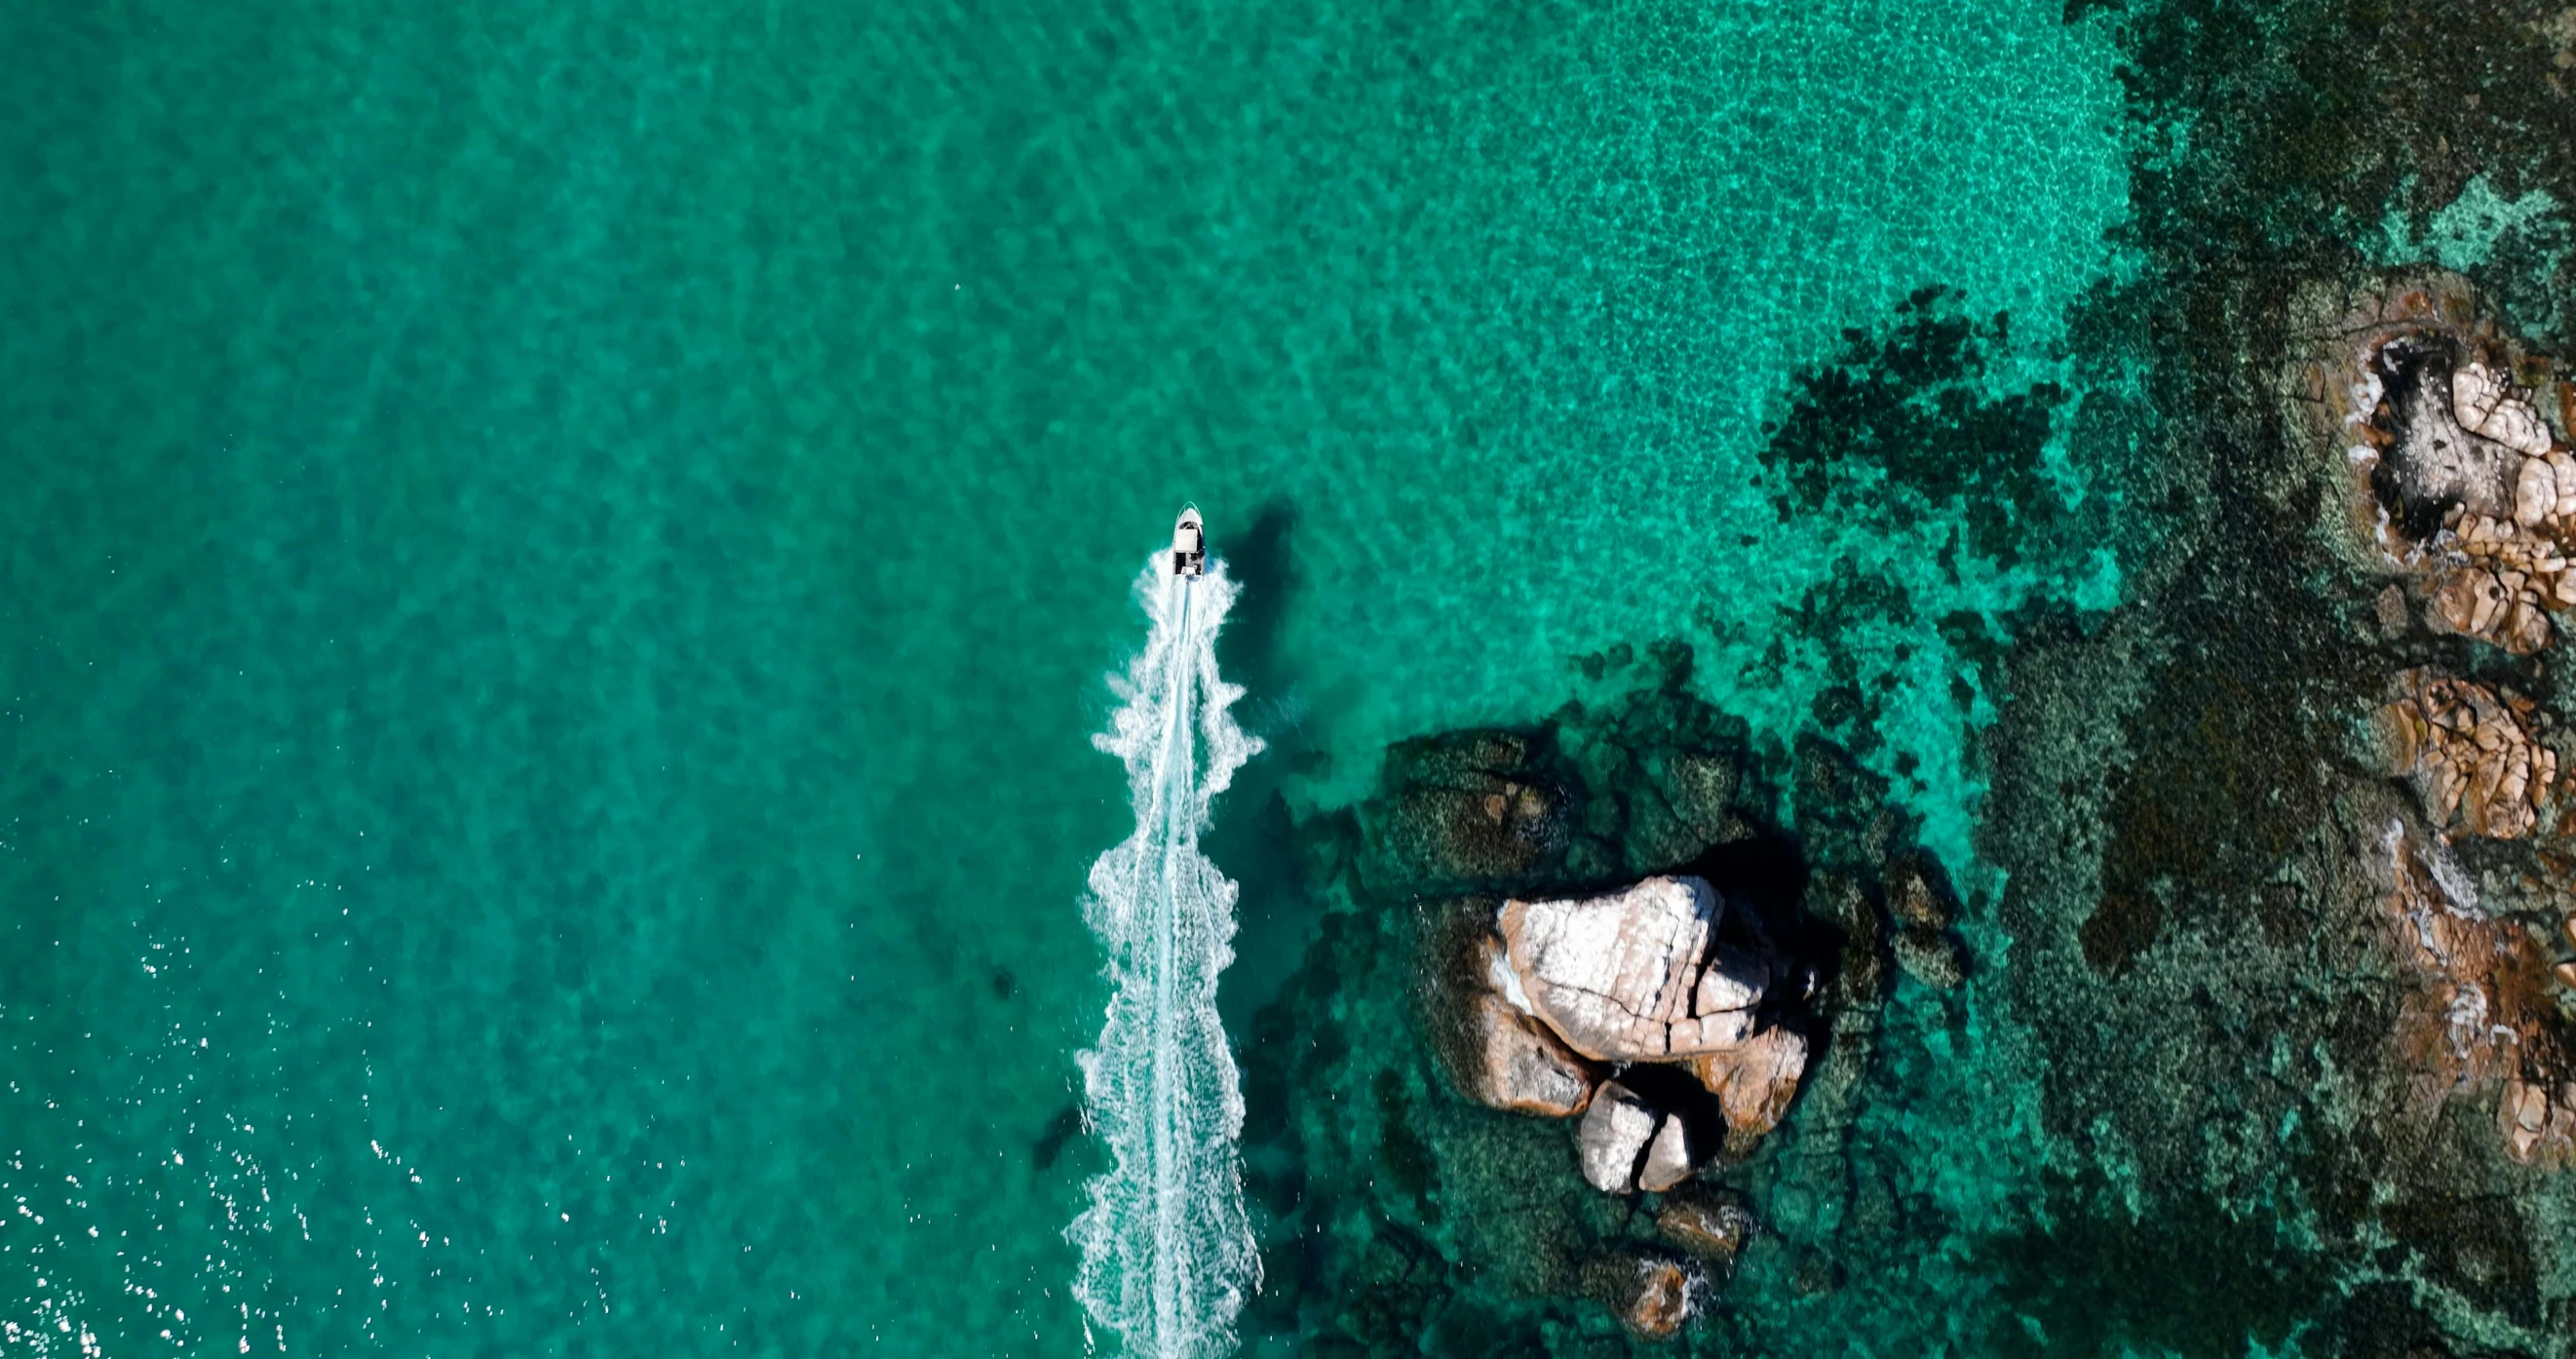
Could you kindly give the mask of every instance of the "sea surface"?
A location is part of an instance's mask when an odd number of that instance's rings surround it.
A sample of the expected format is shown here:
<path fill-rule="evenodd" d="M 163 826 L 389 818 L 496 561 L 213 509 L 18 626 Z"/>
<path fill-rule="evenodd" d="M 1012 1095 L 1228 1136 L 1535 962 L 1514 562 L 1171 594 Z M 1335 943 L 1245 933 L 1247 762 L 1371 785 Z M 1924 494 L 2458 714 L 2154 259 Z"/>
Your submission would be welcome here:
<path fill-rule="evenodd" d="M 1129 831 L 1123 770 L 1092 747 L 1146 626 L 1130 584 L 1189 499 L 1244 588 L 1224 658 L 1263 754 L 1228 795 L 1311 810 L 1364 791 L 1386 741 L 1467 721 L 1535 719 L 1584 689 L 1579 657 L 1675 636 L 1698 648 L 1700 690 L 1781 740 L 1808 724 L 1829 661 L 1786 620 L 1840 559 L 1909 588 L 1919 620 L 1844 639 L 1892 678 L 1877 754 L 1962 874 L 1980 786 L 1962 740 L 1992 709 L 1928 620 L 2051 596 L 2094 609 L 2118 599 L 2118 560 L 1935 562 L 1948 528 L 1786 513 L 1760 450 L 1799 373 L 1930 285 L 2011 320 L 1998 389 L 2061 381 L 2068 313 L 2119 271 L 2128 164 L 2109 36 L 2051 3 L 1160 3 L 68 3 L 28 0 L 0 13 L 0 615 L 0 1322 L 0 1353 L 1076 1355 L 1085 1345 L 1065 1231 L 1100 1160 L 1068 1120 L 1107 996 L 1081 906 L 1087 864 Z M 1237 1017 L 1297 956 L 1298 921 L 1247 917 Z M 2080 498 L 2085 469 L 2054 447 L 2051 473 Z"/>

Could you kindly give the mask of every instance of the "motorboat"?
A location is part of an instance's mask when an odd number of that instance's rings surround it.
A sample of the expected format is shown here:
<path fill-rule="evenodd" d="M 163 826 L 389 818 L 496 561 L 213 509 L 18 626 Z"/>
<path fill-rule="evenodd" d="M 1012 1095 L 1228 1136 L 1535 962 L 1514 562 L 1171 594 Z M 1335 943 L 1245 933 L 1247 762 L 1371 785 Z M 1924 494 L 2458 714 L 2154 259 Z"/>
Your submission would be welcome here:
<path fill-rule="evenodd" d="M 1195 505 L 1186 505 L 1177 520 L 1167 569 L 1170 576 L 1181 578 L 1197 578 L 1204 574 L 1205 556 L 1203 522 Z"/>

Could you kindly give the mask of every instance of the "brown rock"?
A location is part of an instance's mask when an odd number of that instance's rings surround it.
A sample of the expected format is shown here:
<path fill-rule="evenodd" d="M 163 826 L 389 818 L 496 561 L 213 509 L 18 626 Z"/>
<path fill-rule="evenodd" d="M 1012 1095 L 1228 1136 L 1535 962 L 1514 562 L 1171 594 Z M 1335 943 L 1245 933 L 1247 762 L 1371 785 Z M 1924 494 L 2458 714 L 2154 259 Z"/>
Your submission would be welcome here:
<path fill-rule="evenodd" d="M 1595 1077 L 1588 1065 L 1536 1020 L 1519 1012 L 1500 996 L 1487 992 L 1474 998 L 1468 1023 L 1478 1061 L 1463 1074 L 1464 1093 L 1489 1107 L 1544 1117 L 1569 1117 L 1582 1113 L 1592 1100 Z"/>
<path fill-rule="evenodd" d="M 1693 1075 L 1719 1098 L 1727 1127 L 1735 1132 L 1758 1137 L 1776 1128 L 1795 1096 L 1809 1050 L 1804 1036 L 1784 1027 L 1772 1027 L 1732 1048 L 1695 1057 L 1687 1064 Z"/>
<path fill-rule="evenodd" d="M 2438 829 L 2457 825 L 2468 833 L 2506 840 L 2520 837 L 2537 828 L 2539 810 L 2556 778 L 2555 754 L 2533 740 L 2506 699 L 2485 685 L 2415 670 L 2399 676 L 2404 696 L 2381 709 L 2374 722 L 2392 773 L 2412 779 L 2429 818 Z"/>
<path fill-rule="evenodd" d="M 2475 565 L 2448 569 L 2435 577 L 2427 603 L 2427 622 L 2435 631 L 2501 641 L 2503 634 L 2498 625 L 2509 621 L 2514 598 L 2494 572 Z"/>
<path fill-rule="evenodd" d="M 1712 945 L 1723 904 L 1705 881 L 1694 877 L 1656 877 L 1615 894 L 1597 898 L 1506 902 L 1499 920 L 1510 972 L 1518 981 L 1521 1001 L 1580 1054 L 1602 1061 L 1661 1061 L 1727 1049 L 1745 1040 L 1770 976 L 1765 961 L 1725 945 Z"/>
<path fill-rule="evenodd" d="M 1640 1337 L 1652 1340 L 1666 1339 L 1676 1334 L 1692 1315 L 1690 1276 L 1677 1262 L 1645 1256 L 1627 1264 L 1613 1285 L 1612 1305 L 1623 1324 Z"/>
<path fill-rule="evenodd" d="M 2517 1079 L 2505 1082 L 2499 1108 L 2499 1123 L 2506 1140 L 2508 1155 L 2519 1164 L 2531 1164 L 2539 1142 L 2548 1125 L 2550 1102 L 2546 1088 Z"/>
<path fill-rule="evenodd" d="M 1751 1213 L 1740 1205 L 1706 1195 L 1678 1195 L 1664 1203 L 1654 1218 L 1658 1229 L 1667 1239 L 1691 1254 L 1724 1267 L 1730 1266 L 1758 1227 Z"/>

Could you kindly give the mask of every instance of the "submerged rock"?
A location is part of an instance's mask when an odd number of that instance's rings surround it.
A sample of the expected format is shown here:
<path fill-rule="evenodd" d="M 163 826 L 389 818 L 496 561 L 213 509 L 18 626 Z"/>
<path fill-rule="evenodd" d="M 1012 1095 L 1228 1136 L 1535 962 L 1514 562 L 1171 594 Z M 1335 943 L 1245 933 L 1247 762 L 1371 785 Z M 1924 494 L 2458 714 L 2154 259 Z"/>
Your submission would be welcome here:
<path fill-rule="evenodd" d="M 1715 940 L 1723 903 L 1702 878 L 1652 878 L 1613 895 L 1590 898 L 1507 902 L 1499 919 L 1511 971 L 1529 1008 L 1580 1053 L 1604 1061 L 1659 1061 L 1724 1050 L 1746 1040 L 1771 975 L 1763 957 Z"/>
<path fill-rule="evenodd" d="M 1897 933 L 1892 942 L 1893 951 L 1900 967 L 1919 982 L 1934 989 L 1953 989 L 1964 983 L 1966 975 L 1965 948 L 1944 930 L 1911 925 Z"/>
<path fill-rule="evenodd" d="M 1662 1235 L 1682 1249 L 1723 1269 L 1730 1267 L 1758 1228 L 1752 1213 L 1736 1202 L 1704 1193 L 1682 1193 L 1667 1200 L 1656 1212 L 1655 1225 Z"/>
<path fill-rule="evenodd" d="M 1639 1337 L 1650 1340 L 1664 1340 L 1677 1334 L 1694 1313 L 1692 1274 L 1678 1262 L 1653 1255 L 1622 1253 L 1602 1258 L 1586 1271 L 1590 1288 L 1608 1304 L 1624 1326 Z"/>
<path fill-rule="evenodd" d="M 1390 886 L 1424 890 L 1454 890 L 1501 886 L 1524 880 L 1562 851 L 1567 835 L 1564 793 L 1546 767 L 1545 738 L 1509 731 L 1479 730 L 1406 742 L 1391 749 L 1387 763 L 1387 796 L 1374 812 L 1377 875 Z"/>
<path fill-rule="evenodd" d="M 1936 871 L 1913 857 L 1892 861 L 1887 875 L 1886 892 L 1889 912 L 1901 926 L 1942 931 L 1954 923 L 1957 910 L 1946 885 L 1935 881 Z"/>

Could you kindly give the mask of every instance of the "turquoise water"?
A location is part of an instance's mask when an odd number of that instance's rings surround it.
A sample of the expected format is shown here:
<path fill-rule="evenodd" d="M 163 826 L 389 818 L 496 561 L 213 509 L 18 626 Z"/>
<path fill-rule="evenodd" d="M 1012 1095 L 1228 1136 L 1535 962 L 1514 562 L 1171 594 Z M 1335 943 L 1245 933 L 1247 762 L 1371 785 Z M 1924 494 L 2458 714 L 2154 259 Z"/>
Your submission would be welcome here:
<path fill-rule="evenodd" d="M 1975 793 L 1932 617 L 2117 587 L 2108 564 L 1934 567 L 1939 522 L 1890 539 L 1826 516 L 1776 517 L 1757 450 L 1794 373 L 1928 283 L 2013 314 L 2016 381 L 2047 374 L 2064 310 L 2105 271 L 2126 195 L 2109 40 L 2046 5 L 1417 6 L 1261 6 L 12 6 L 0 42 L 31 59 L 0 90 L 0 473 L 0 732 L 0 1076 L 1 1315 L 50 1352 L 188 1352 L 1073 1354 L 1083 1344 L 1064 1229 L 1097 1153 L 1042 1157 L 1106 998 L 1078 907 L 1088 861 L 1127 832 L 1119 768 L 1090 747 L 1142 630 L 1127 584 L 1186 496 L 1239 567 L 1246 721 L 1273 746 L 1246 779 L 1309 806 L 1349 797 L 1395 735 L 1550 710 L 1580 683 L 1573 656 L 1675 633 L 1701 642 L 1703 687 L 1774 734 L 1802 725 L 1827 665 L 1780 620 L 1841 554 L 1914 586 L 1919 618 L 1856 639 L 1901 680 L 1883 761 L 1910 753 L 1937 842 L 1959 849 Z M 1737 678 L 1779 638 L 1789 651 L 1761 683 Z"/>

